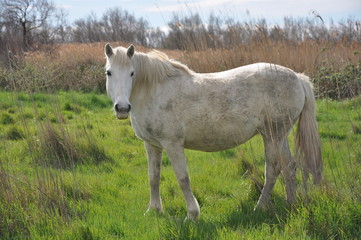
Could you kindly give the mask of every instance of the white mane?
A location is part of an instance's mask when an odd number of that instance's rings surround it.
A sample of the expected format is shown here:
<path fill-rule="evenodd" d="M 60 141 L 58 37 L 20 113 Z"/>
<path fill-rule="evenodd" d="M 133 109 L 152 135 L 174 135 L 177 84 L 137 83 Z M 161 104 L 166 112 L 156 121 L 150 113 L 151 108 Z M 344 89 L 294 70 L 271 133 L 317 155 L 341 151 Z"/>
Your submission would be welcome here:
<path fill-rule="evenodd" d="M 136 52 L 132 58 L 131 57 L 131 61 L 135 70 L 134 77 L 134 85 L 137 87 L 141 85 L 142 86 L 150 87 L 157 83 L 161 83 L 168 80 L 180 77 L 182 75 L 191 75 L 193 71 L 183 64 L 177 61 L 170 59 L 165 53 L 155 50 L 147 53 Z M 115 60 L 119 65 L 123 65 L 129 63 L 129 58 L 126 53 L 127 49 L 121 47 L 115 48 Z"/>

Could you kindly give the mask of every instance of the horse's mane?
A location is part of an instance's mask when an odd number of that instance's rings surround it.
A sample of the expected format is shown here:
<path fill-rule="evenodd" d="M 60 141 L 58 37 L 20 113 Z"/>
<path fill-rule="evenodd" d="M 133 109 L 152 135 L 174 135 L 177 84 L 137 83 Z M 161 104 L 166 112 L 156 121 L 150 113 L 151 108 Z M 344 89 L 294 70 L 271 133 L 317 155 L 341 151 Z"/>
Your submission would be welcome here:
<path fill-rule="evenodd" d="M 185 65 L 177 61 L 170 59 L 165 53 L 155 50 L 147 53 L 136 52 L 131 60 L 135 69 L 134 84 L 144 86 L 150 87 L 155 84 L 164 82 L 173 79 L 182 75 L 190 75 L 194 72 Z"/>
<path fill-rule="evenodd" d="M 115 55 L 113 59 L 113 63 L 121 66 L 125 66 L 131 63 L 135 69 L 133 81 L 133 86 L 136 88 L 141 87 L 146 89 L 160 83 L 186 75 L 190 75 L 194 72 L 185 65 L 175 60 L 170 59 L 165 53 L 155 50 L 145 53 L 139 52 L 135 52 L 131 59 L 127 56 L 127 49 L 122 47 L 118 47 L 114 49 Z"/>
<path fill-rule="evenodd" d="M 157 50 L 150 51 L 147 55 L 150 57 L 165 61 L 169 63 L 175 68 L 185 72 L 186 73 L 190 74 L 194 72 L 188 68 L 188 66 L 177 61 L 169 58 L 166 54 Z"/>

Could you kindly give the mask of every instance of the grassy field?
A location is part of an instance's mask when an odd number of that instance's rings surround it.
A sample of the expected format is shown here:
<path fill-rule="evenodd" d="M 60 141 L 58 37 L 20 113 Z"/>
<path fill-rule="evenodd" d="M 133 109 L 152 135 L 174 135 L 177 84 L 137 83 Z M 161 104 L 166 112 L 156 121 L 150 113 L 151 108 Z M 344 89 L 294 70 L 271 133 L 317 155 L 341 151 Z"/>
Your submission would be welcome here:
<path fill-rule="evenodd" d="M 287 207 L 283 180 L 279 178 L 272 196 L 272 207 L 266 211 L 253 211 L 263 183 L 264 159 L 263 143 L 260 137 L 256 137 L 247 143 L 234 149 L 216 153 L 205 153 L 194 151 L 186 151 L 192 187 L 201 207 L 201 218 L 198 222 L 184 221 L 186 214 L 185 203 L 168 158 L 164 153 L 161 180 L 161 191 L 164 213 L 159 215 L 152 211 L 144 216 L 149 202 L 149 193 L 146 156 L 143 144 L 135 135 L 129 121 L 120 121 L 115 118 L 110 101 L 104 93 L 105 88 L 103 43 L 87 44 L 70 44 L 47 46 L 41 51 L 27 53 L 24 58 L 12 59 L 6 68 L 0 68 L 0 239 L 221 239 L 359 239 L 361 235 L 361 101 L 360 93 L 361 67 L 360 43 L 341 41 L 305 41 L 297 43 L 283 42 L 273 42 L 265 39 L 260 43 L 241 44 L 230 49 L 210 49 L 202 51 L 180 51 L 164 50 L 169 56 L 186 64 L 197 72 L 215 72 L 255 62 L 274 62 L 312 76 L 316 90 L 318 109 L 317 113 L 325 168 L 323 181 L 320 187 L 309 186 L 310 190 L 306 197 L 299 186 L 299 200 L 293 208 Z M 136 46 L 137 51 L 150 51 L 144 47 Z M 113 43 L 114 47 L 127 44 Z"/>
<path fill-rule="evenodd" d="M 186 151 L 193 190 L 201 205 L 201 218 L 198 222 L 184 221 L 186 214 L 185 203 L 167 156 L 163 157 L 161 181 L 161 193 L 165 212 L 159 215 L 153 212 L 143 215 L 148 206 L 149 194 L 146 157 L 142 142 L 136 138 L 129 121 L 117 121 L 111 109 L 111 104 L 106 95 L 93 93 L 59 92 L 55 94 L 12 92 L 0 91 L 0 239 L 7 239 L 217 239 L 358 239 L 361 235 L 361 97 L 337 102 L 326 99 L 317 101 L 318 110 L 317 114 L 322 142 L 322 150 L 325 166 L 324 179 L 320 187 L 311 187 L 307 198 L 298 187 L 299 201 L 293 208 L 286 207 L 284 181 L 279 178 L 272 196 L 272 207 L 266 211 L 252 211 L 259 195 L 259 184 L 263 183 L 264 153 L 261 137 L 255 137 L 250 142 L 231 150 L 215 153 L 205 153 L 194 151 Z"/>

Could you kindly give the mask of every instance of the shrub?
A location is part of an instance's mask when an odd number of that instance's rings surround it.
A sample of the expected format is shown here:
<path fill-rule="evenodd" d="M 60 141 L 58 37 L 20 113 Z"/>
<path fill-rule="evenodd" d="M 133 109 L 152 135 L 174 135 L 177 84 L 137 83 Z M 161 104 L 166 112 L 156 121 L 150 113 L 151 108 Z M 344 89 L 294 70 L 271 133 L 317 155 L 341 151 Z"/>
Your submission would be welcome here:
<path fill-rule="evenodd" d="M 45 92 L 54 92 L 58 90 L 63 90 L 67 91 L 72 90 L 89 92 L 95 90 L 99 92 L 105 92 L 104 62 L 81 62 L 81 60 L 73 65 L 67 62 L 58 62 L 54 60 L 47 59 L 38 62 L 33 59 L 28 61 L 20 62 L 14 70 L 8 70 L 0 68 L 0 88 L 18 91 Z"/>
<path fill-rule="evenodd" d="M 347 64 L 339 70 L 336 69 L 332 66 L 324 66 L 320 68 L 315 77 L 315 85 L 317 93 L 319 97 L 327 97 L 332 99 L 339 100 L 347 98 L 351 98 L 357 96 L 361 94 L 361 61 L 357 64 Z"/>

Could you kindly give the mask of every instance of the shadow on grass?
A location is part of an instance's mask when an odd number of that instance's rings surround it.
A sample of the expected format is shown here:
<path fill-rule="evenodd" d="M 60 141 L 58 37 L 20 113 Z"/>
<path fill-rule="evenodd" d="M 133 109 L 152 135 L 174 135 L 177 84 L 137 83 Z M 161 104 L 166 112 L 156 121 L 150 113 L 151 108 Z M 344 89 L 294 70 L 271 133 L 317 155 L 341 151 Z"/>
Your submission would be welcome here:
<path fill-rule="evenodd" d="M 218 234 L 217 229 L 221 226 L 220 223 L 215 222 L 207 221 L 201 219 L 197 221 L 187 220 L 177 217 L 170 217 L 171 221 L 167 221 L 165 225 L 161 229 L 160 235 L 162 239 L 190 239 L 194 240 L 213 239 L 217 239 Z"/>
<path fill-rule="evenodd" d="M 272 195 L 273 200 L 269 208 L 265 210 L 261 209 L 254 210 L 256 202 L 252 199 L 246 201 L 241 203 L 239 207 L 232 212 L 228 217 L 228 219 L 225 225 L 233 229 L 241 229 L 245 228 L 249 229 L 266 224 L 272 227 L 282 227 L 287 220 L 290 213 L 290 207 L 282 196 Z"/>
<path fill-rule="evenodd" d="M 161 228 L 160 235 L 162 239 L 219 239 L 222 229 L 238 230 L 247 229 L 254 229 L 262 226 L 266 223 L 271 229 L 276 229 L 280 230 L 284 227 L 284 223 L 286 223 L 291 211 L 283 197 L 275 195 L 272 199 L 273 200 L 270 208 L 266 210 L 253 210 L 256 202 L 251 198 L 243 202 L 228 215 L 224 220 L 204 219 L 200 219 L 197 221 L 184 220 L 180 215 L 173 217 L 168 216 L 166 221 Z"/>

